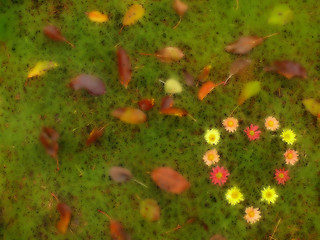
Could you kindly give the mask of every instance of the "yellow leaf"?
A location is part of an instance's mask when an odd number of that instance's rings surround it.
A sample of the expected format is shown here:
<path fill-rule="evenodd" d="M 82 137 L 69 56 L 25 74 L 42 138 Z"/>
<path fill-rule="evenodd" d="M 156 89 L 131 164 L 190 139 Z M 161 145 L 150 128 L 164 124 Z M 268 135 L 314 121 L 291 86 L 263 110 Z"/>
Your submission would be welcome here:
<path fill-rule="evenodd" d="M 107 15 L 102 13 L 98 11 L 92 11 L 88 13 L 87 14 L 88 18 L 92 21 L 95 22 L 104 23 L 102 22 L 107 22 L 109 19 Z"/>
<path fill-rule="evenodd" d="M 26 78 L 31 78 L 36 76 L 40 76 L 44 74 L 49 70 L 58 66 L 59 65 L 55 62 L 51 61 L 38 61 L 35 66 L 28 72 L 28 77 Z"/>
<path fill-rule="evenodd" d="M 135 23 L 141 18 L 143 17 L 145 11 L 143 7 L 139 4 L 133 4 L 127 11 L 123 19 L 123 25 L 126 26 L 131 25 Z"/>

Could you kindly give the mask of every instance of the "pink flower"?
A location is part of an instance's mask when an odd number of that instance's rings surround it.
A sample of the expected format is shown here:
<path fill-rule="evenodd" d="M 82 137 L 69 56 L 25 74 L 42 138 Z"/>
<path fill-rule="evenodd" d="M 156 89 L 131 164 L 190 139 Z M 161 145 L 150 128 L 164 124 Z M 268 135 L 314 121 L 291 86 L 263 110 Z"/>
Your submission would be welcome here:
<path fill-rule="evenodd" d="M 236 118 L 230 117 L 224 120 L 223 121 L 222 123 L 226 130 L 227 131 L 232 133 L 236 131 L 238 127 L 238 120 Z"/>
<path fill-rule="evenodd" d="M 257 129 L 259 129 L 259 126 L 251 124 L 249 128 L 248 126 L 245 130 L 246 133 L 250 141 L 252 141 L 260 138 L 261 131 Z"/>
<path fill-rule="evenodd" d="M 284 154 L 285 160 L 287 165 L 288 164 L 294 165 L 298 160 L 298 156 L 299 156 L 298 152 L 294 150 L 288 149 Z"/>
<path fill-rule="evenodd" d="M 219 154 L 218 154 L 216 149 L 212 149 L 212 150 L 207 151 L 203 157 L 204 162 L 209 166 L 214 164 L 218 162 L 219 162 L 220 158 Z"/>
<path fill-rule="evenodd" d="M 228 171 L 222 167 L 217 166 L 217 167 L 212 169 L 212 170 L 210 178 L 213 184 L 219 184 L 219 186 L 223 185 L 227 180 L 228 176 L 230 175 Z"/>
<path fill-rule="evenodd" d="M 251 206 L 252 207 L 247 207 L 245 210 L 246 216 L 245 214 L 244 218 L 248 223 L 252 224 L 258 221 L 261 217 L 260 213 L 259 208 L 254 208 Z"/>
<path fill-rule="evenodd" d="M 290 178 L 288 174 L 288 170 L 282 169 L 276 169 L 275 172 L 275 178 L 278 184 L 285 184 L 286 181 L 290 179 Z"/>
<path fill-rule="evenodd" d="M 279 123 L 277 119 L 271 116 L 270 116 L 266 118 L 265 121 L 265 125 L 266 129 L 272 131 L 276 131 L 279 127 Z"/>

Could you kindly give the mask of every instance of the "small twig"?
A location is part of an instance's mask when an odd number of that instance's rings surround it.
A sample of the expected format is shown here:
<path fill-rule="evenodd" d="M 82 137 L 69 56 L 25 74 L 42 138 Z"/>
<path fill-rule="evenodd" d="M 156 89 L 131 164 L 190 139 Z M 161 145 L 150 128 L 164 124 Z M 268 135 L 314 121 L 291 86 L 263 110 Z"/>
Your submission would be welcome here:
<path fill-rule="evenodd" d="M 59 200 L 55 194 L 51 192 L 51 195 L 55 198 L 58 203 L 59 201 Z"/>
<path fill-rule="evenodd" d="M 59 160 L 57 155 L 56 157 L 54 157 L 56 160 L 57 167 L 57 171 L 59 171 L 60 170 L 59 165 Z"/>
<path fill-rule="evenodd" d="M 230 114 L 229 116 L 230 118 L 235 111 L 240 105 L 237 105 Z"/>
<path fill-rule="evenodd" d="M 164 84 L 165 84 L 165 82 L 159 79 L 160 82 Z"/>
<path fill-rule="evenodd" d="M 280 218 L 277 223 L 272 234 L 269 239 L 274 239 L 274 237 L 273 237 L 275 233 L 276 232 L 279 225 L 282 219 Z"/>
<path fill-rule="evenodd" d="M 68 43 L 73 49 L 75 47 L 74 44 L 73 44 L 66 39 L 65 38 L 65 42 Z"/>
<path fill-rule="evenodd" d="M 234 74 L 230 74 L 227 78 L 227 79 L 223 82 L 225 86 L 227 83 L 233 75 Z"/>
<path fill-rule="evenodd" d="M 278 32 L 271 34 L 264 37 L 262 38 L 265 39 L 266 39 L 279 34 L 281 32 Z"/>
<path fill-rule="evenodd" d="M 149 187 L 136 179 L 133 178 L 132 180 L 141 185 L 145 187 L 146 188 L 147 188 Z"/>
<path fill-rule="evenodd" d="M 180 15 L 180 18 L 178 22 L 173 28 L 174 29 L 176 29 L 179 25 L 181 23 L 182 17 Z"/>
<path fill-rule="evenodd" d="M 102 213 L 103 215 L 107 216 L 107 217 L 111 222 L 112 219 L 107 213 L 99 209 L 98 208 L 98 212 Z"/>
<path fill-rule="evenodd" d="M 124 26 L 123 24 L 121 28 L 118 33 L 119 34 L 121 34 L 122 31 L 124 27 Z"/>
<path fill-rule="evenodd" d="M 197 122 L 197 120 L 191 115 L 189 114 L 186 116 L 190 117 L 193 121 Z"/>
<path fill-rule="evenodd" d="M 182 228 L 182 227 L 179 223 L 174 229 L 168 230 L 170 231 L 165 232 L 165 234 L 169 234 L 168 233 L 176 231 Z"/>

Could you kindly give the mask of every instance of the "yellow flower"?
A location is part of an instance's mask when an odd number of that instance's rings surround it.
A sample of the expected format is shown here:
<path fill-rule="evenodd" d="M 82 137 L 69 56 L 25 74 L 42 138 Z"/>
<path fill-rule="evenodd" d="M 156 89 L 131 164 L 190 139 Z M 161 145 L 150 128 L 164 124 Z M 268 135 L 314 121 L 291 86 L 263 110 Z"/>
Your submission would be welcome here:
<path fill-rule="evenodd" d="M 262 195 L 262 199 L 260 200 L 265 201 L 269 204 L 274 203 L 278 197 L 278 195 L 276 193 L 275 189 L 270 187 L 271 186 L 269 186 L 265 188 L 261 191 Z"/>
<path fill-rule="evenodd" d="M 208 143 L 212 145 L 215 144 L 215 145 L 219 142 L 220 138 L 220 134 L 218 130 L 216 129 L 209 129 L 211 130 L 207 130 L 204 137 L 207 142 Z"/>
<path fill-rule="evenodd" d="M 283 130 L 283 131 L 281 135 L 282 139 L 282 140 L 289 144 L 293 144 L 296 140 L 296 134 L 290 129 L 287 129 Z"/>
<path fill-rule="evenodd" d="M 226 194 L 226 198 L 229 204 L 234 205 L 238 204 L 239 203 L 244 200 L 244 199 L 243 195 L 237 187 L 234 187 L 230 189 L 229 188 Z"/>

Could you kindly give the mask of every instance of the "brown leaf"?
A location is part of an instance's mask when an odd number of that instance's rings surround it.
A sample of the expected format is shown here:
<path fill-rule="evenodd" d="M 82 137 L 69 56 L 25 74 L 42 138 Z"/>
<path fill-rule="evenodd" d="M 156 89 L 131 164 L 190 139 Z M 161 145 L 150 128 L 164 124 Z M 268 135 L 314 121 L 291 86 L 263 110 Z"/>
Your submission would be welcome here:
<path fill-rule="evenodd" d="M 160 60 L 164 62 L 170 63 L 174 61 L 178 61 L 181 60 L 184 56 L 183 52 L 178 48 L 174 47 L 166 47 L 160 50 L 156 53 L 156 57 Z"/>
<path fill-rule="evenodd" d="M 59 133 L 54 130 L 53 128 L 47 127 L 43 127 L 41 132 L 40 135 L 40 141 L 45 148 L 47 153 L 53 158 L 56 159 L 57 163 L 57 170 L 59 170 L 58 152 L 59 148 L 58 140 L 59 138 Z"/>
<path fill-rule="evenodd" d="M 232 76 L 233 76 L 239 73 L 244 70 L 250 65 L 252 61 L 250 59 L 244 58 L 237 58 L 232 64 L 229 71 L 229 75 L 228 77 L 224 82 L 224 84 L 226 84 Z"/>
<path fill-rule="evenodd" d="M 130 60 L 128 55 L 124 49 L 120 47 L 119 47 L 117 51 L 117 58 L 118 70 L 120 79 L 120 83 L 126 88 L 131 80 L 132 74 L 132 68 Z"/>
<path fill-rule="evenodd" d="M 57 228 L 59 232 L 65 234 L 68 229 L 69 224 L 71 219 L 71 210 L 69 206 L 65 204 L 60 202 L 57 207 L 58 210 L 60 214 L 60 220 L 58 221 Z"/>
<path fill-rule="evenodd" d="M 109 174 L 113 181 L 120 183 L 125 182 L 131 180 L 133 176 L 131 172 L 127 169 L 122 167 L 114 166 L 115 167 L 111 167 L 109 171 Z"/>
<path fill-rule="evenodd" d="M 180 117 L 187 116 L 188 114 L 188 112 L 184 109 L 172 107 L 168 108 L 162 109 L 161 108 L 160 113 L 166 115 L 171 115 Z"/>
<path fill-rule="evenodd" d="M 85 74 L 81 74 L 72 79 L 70 83 L 69 84 L 70 87 L 77 91 L 77 90 L 81 89 L 85 89 L 87 90 L 89 94 L 96 96 L 101 95 L 103 95 L 105 92 L 106 91 L 105 86 L 102 80 L 94 76 Z"/>
<path fill-rule="evenodd" d="M 163 97 L 161 101 L 160 110 L 165 110 L 163 109 L 171 108 L 173 106 L 174 102 L 173 98 L 170 96 L 166 96 L 164 97 Z"/>
<path fill-rule="evenodd" d="M 131 238 L 125 231 L 121 223 L 115 220 L 110 220 L 110 233 L 112 240 L 131 240 Z"/>
<path fill-rule="evenodd" d="M 228 52 L 241 55 L 249 53 L 253 48 L 261 44 L 264 40 L 264 38 L 263 37 L 251 36 L 241 36 L 237 41 L 226 46 L 225 50 Z"/>
<path fill-rule="evenodd" d="M 193 77 L 190 73 L 185 70 L 184 73 L 185 82 L 187 86 L 193 86 L 195 83 L 195 81 Z"/>
<path fill-rule="evenodd" d="M 138 104 L 140 109 L 144 111 L 148 111 L 152 109 L 154 106 L 154 99 L 143 99 L 139 101 Z"/>
<path fill-rule="evenodd" d="M 154 169 L 152 172 L 151 176 L 153 180 L 158 186 L 160 188 L 168 192 L 174 193 L 175 194 L 179 194 L 183 192 L 189 188 L 190 187 L 190 183 L 181 175 L 170 167 L 159 167 L 161 168 Z"/>
<path fill-rule="evenodd" d="M 180 17 L 182 17 L 188 9 L 188 5 L 184 3 L 180 0 L 173 0 L 173 8 Z"/>
<path fill-rule="evenodd" d="M 210 239 L 211 240 L 228 240 L 226 238 L 221 235 L 217 234 L 213 235 Z"/>
<path fill-rule="evenodd" d="M 46 36 L 55 41 L 62 41 L 67 43 L 72 47 L 74 47 L 74 45 L 67 40 L 61 33 L 61 32 L 57 27 L 52 25 L 49 25 L 44 27 L 43 31 Z"/>
<path fill-rule="evenodd" d="M 147 119 L 147 117 L 145 113 L 139 109 L 128 107 L 122 107 L 124 108 L 120 108 L 113 110 L 111 114 L 112 116 L 117 118 L 126 123 L 133 124 L 139 124 L 144 123 Z"/>
<path fill-rule="evenodd" d="M 264 68 L 264 71 L 269 72 L 276 72 L 281 75 L 287 78 L 288 79 L 290 79 L 294 77 L 298 77 L 306 79 L 307 77 L 307 73 L 305 69 L 298 63 L 291 61 L 275 61 L 273 65 L 272 66 L 268 66 Z"/>
<path fill-rule="evenodd" d="M 98 139 L 102 136 L 104 132 L 105 126 L 104 127 L 98 128 L 94 128 L 91 132 L 88 138 L 87 137 L 86 145 L 88 146 L 97 141 L 97 139 Z"/>

